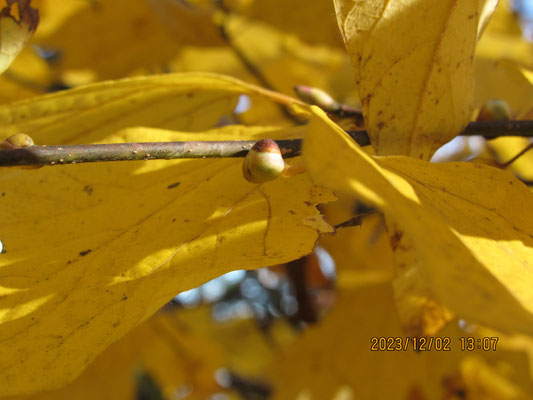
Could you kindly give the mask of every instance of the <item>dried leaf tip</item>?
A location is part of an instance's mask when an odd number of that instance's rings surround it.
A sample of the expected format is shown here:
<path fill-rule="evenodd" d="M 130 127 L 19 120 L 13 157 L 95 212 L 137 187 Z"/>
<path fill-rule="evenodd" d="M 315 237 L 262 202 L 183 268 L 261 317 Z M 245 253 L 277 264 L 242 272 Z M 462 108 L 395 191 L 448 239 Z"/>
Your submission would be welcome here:
<path fill-rule="evenodd" d="M 244 159 L 242 169 L 245 179 L 252 183 L 264 183 L 278 178 L 282 173 L 285 167 L 285 164 L 279 147 L 277 143 L 271 139 L 264 139 L 255 143 Z"/>
<path fill-rule="evenodd" d="M 7 0 L 7 6 L 0 11 L 0 73 L 2 73 L 7 69 L 29 40 L 36 30 L 39 22 L 39 15 L 38 10 L 31 7 L 31 0 Z M 18 7 L 18 20 L 12 12 L 12 7 L 15 3 Z"/>
<path fill-rule="evenodd" d="M 9 16 L 14 18 L 11 13 L 11 8 L 13 4 L 17 4 L 18 8 L 19 20 L 14 20 L 19 24 L 24 25 L 27 30 L 32 34 L 36 31 L 39 21 L 39 13 L 37 9 L 31 7 L 31 0 L 6 0 L 7 6 L 2 9 L 1 14 L 3 16 Z"/>

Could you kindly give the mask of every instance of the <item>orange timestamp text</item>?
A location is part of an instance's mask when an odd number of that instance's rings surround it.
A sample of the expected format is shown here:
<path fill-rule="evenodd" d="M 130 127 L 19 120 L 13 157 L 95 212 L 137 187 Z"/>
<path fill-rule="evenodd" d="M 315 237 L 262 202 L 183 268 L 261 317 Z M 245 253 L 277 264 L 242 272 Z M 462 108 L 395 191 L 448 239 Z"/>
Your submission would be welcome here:
<path fill-rule="evenodd" d="M 370 351 L 408 351 L 410 350 L 419 352 L 424 351 L 451 351 L 454 344 L 450 337 L 437 337 L 432 336 L 428 337 L 371 337 L 370 342 Z M 495 351 L 499 338 L 497 337 L 459 337 L 458 340 L 459 349 L 462 351 L 472 351 L 476 350 L 483 351 Z"/>

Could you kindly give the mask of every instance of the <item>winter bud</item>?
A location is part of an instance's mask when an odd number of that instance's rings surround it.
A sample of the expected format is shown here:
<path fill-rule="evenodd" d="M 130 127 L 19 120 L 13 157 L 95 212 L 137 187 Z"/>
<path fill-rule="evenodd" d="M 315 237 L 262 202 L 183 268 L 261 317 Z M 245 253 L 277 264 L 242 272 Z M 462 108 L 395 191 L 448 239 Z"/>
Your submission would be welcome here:
<path fill-rule="evenodd" d="M 318 106 L 327 112 L 334 113 L 339 111 L 341 106 L 338 102 L 333 99 L 329 94 L 320 89 L 312 87 L 301 85 L 297 85 L 293 87 L 293 89 L 298 97 L 302 100 L 310 104 Z"/>
<path fill-rule="evenodd" d="M 511 110 L 508 104 L 504 100 L 498 99 L 490 99 L 484 104 L 479 113 L 477 119 L 479 121 L 507 120 L 511 119 Z"/>
<path fill-rule="evenodd" d="M 279 177 L 282 173 L 285 167 L 285 164 L 279 147 L 276 142 L 271 139 L 264 139 L 255 143 L 244 159 L 242 168 L 245 179 L 252 183 L 258 184 L 273 180 Z"/>

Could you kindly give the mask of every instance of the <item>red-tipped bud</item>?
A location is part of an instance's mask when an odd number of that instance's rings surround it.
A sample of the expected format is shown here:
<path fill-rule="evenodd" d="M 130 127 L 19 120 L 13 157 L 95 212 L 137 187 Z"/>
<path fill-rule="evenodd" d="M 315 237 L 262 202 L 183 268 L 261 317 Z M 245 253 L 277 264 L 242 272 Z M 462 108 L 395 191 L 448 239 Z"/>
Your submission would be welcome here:
<path fill-rule="evenodd" d="M 285 164 L 279 148 L 276 142 L 271 139 L 264 139 L 255 143 L 244 159 L 242 168 L 245 179 L 252 183 L 262 183 L 276 179 L 281 175 L 285 167 Z"/>

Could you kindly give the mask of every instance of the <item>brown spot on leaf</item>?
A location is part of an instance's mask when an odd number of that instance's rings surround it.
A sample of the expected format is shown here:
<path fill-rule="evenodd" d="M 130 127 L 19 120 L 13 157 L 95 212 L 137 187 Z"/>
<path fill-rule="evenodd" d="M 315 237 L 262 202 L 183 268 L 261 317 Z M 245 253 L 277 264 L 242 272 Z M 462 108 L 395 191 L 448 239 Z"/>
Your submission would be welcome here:
<path fill-rule="evenodd" d="M 93 187 L 89 185 L 85 185 L 83 188 L 83 191 L 87 193 L 90 196 L 93 192 Z"/>
<path fill-rule="evenodd" d="M 82 251 L 78 254 L 81 256 L 85 256 L 91 252 L 93 250 L 89 249 L 87 250 Z"/>
<path fill-rule="evenodd" d="M 367 105 L 370 101 L 373 96 L 373 94 L 368 94 L 368 95 L 364 97 L 361 101 L 362 106 L 363 105 Z"/>
<path fill-rule="evenodd" d="M 178 187 L 180 184 L 180 182 L 176 182 L 167 186 L 167 189 L 172 189 Z"/>
<path fill-rule="evenodd" d="M 390 241 L 391 248 L 394 250 L 397 248 L 402 238 L 403 234 L 402 232 L 396 231 L 393 236 L 391 236 L 389 241 Z"/>

